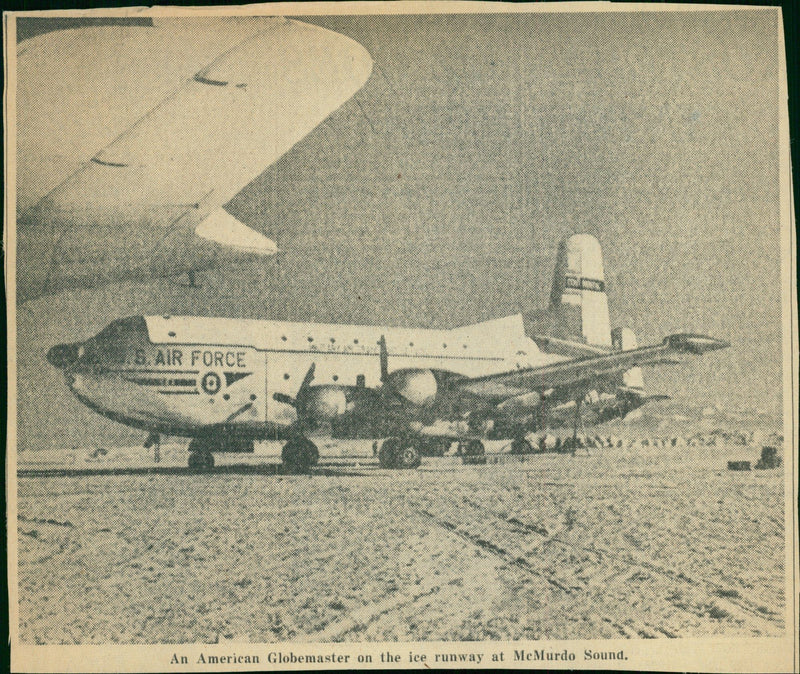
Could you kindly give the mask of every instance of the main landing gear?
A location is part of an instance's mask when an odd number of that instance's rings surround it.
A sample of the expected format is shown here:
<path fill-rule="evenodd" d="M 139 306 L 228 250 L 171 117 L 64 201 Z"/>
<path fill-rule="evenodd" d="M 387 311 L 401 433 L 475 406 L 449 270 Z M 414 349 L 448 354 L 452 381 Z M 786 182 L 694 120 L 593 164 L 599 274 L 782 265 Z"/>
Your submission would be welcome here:
<path fill-rule="evenodd" d="M 315 444 L 306 438 L 299 437 L 290 440 L 285 444 L 282 450 L 281 457 L 283 466 L 286 472 L 292 474 L 297 474 L 308 473 L 313 466 L 316 465 L 319 459 L 319 451 Z"/>
<path fill-rule="evenodd" d="M 207 472 L 213 469 L 214 465 L 214 458 L 212 452 L 216 447 L 211 439 L 202 437 L 198 437 L 191 440 L 189 446 L 189 451 L 188 466 L 190 470 L 200 472 Z"/>
<path fill-rule="evenodd" d="M 473 439 L 464 441 L 459 443 L 458 453 L 462 456 L 462 462 L 465 464 L 482 465 L 487 463 L 485 452 L 485 445 L 479 440 Z"/>
<path fill-rule="evenodd" d="M 421 455 L 414 438 L 390 437 L 383 441 L 378 453 L 379 465 L 382 468 L 393 469 L 413 469 L 418 467 L 421 463 Z"/>
<path fill-rule="evenodd" d="M 193 438 L 189 445 L 189 454 L 188 465 L 191 470 L 199 472 L 207 472 L 214 468 L 215 461 L 212 452 L 249 453 L 254 453 L 254 440 L 233 435 L 216 435 L 214 436 L 204 436 Z"/>
<path fill-rule="evenodd" d="M 378 453 L 379 467 L 387 469 L 413 469 L 421 466 L 421 458 L 423 450 L 429 456 L 443 456 L 450 442 L 444 440 L 427 440 L 422 438 L 408 437 L 390 437 L 383 441 Z M 464 464 L 480 465 L 487 463 L 484 444 L 479 439 L 470 439 L 459 442 L 457 455 L 461 456 Z"/>

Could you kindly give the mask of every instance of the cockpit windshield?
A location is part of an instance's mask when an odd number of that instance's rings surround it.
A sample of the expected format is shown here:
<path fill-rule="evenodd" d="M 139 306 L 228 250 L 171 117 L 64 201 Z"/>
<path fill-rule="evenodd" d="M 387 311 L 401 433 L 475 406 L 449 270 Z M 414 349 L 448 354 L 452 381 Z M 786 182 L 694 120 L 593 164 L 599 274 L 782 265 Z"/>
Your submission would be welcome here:
<path fill-rule="evenodd" d="M 96 340 L 101 342 L 114 341 L 121 339 L 128 339 L 132 337 L 140 337 L 148 335 L 147 325 L 143 316 L 133 316 L 127 318 L 119 319 L 114 321 L 107 326 L 96 336 Z"/>

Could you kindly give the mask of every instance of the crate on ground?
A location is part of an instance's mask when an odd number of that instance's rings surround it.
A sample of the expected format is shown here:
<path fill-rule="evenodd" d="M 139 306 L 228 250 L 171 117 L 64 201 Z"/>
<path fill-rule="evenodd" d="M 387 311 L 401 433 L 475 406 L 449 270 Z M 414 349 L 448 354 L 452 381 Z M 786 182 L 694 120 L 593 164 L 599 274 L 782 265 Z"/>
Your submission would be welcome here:
<path fill-rule="evenodd" d="M 760 459 L 755 465 L 755 469 L 766 469 L 777 468 L 782 465 L 782 458 L 778 454 L 778 448 L 774 446 L 763 446 Z"/>

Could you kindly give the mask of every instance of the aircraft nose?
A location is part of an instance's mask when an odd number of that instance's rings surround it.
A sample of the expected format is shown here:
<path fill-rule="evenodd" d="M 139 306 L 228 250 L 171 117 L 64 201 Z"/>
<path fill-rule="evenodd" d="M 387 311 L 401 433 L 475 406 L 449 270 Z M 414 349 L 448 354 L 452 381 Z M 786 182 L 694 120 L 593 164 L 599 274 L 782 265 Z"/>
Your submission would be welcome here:
<path fill-rule="evenodd" d="M 77 362 L 83 354 L 84 349 L 81 343 L 73 344 L 62 344 L 54 346 L 47 353 L 47 359 L 54 367 L 65 370 Z"/>

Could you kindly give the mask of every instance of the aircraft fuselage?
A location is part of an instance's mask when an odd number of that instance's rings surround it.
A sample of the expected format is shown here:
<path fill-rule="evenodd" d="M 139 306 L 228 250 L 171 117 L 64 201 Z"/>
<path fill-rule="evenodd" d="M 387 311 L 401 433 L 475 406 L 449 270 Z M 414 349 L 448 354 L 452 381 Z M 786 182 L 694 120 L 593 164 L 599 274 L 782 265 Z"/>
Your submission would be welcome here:
<path fill-rule="evenodd" d="M 525 336 L 520 315 L 451 330 L 435 330 L 192 317 L 133 317 L 115 321 L 98 334 L 82 343 L 54 347 L 47 356 L 51 363 L 65 370 L 67 384 L 80 401 L 105 416 L 134 427 L 175 435 L 196 436 L 218 427 L 251 438 L 280 437 L 298 421 L 297 409 L 285 400 L 296 395 L 306 373 L 314 364 L 314 387 L 333 399 L 338 391 L 347 392 L 338 415 L 343 416 L 352 409 L 351 393 L 381 387 L 380 338 L 385 337 L 391 371 L 421 373 L 413 383 L 416 387 L 428 373 L 475 377 L 556 362 L 565 357 L 541 352 L 534 341 Z M 469 410 L 451 410 L 451 416 L 459 417 Z M 419 399 L 414 407 L 425 407 L 427 400 Z M 370 433 L 358 429 L 362 437 Z"/>

